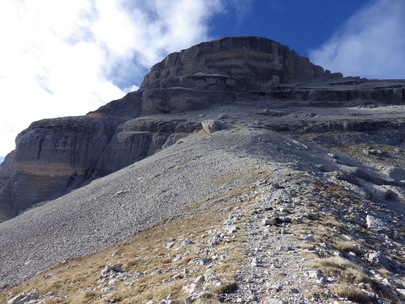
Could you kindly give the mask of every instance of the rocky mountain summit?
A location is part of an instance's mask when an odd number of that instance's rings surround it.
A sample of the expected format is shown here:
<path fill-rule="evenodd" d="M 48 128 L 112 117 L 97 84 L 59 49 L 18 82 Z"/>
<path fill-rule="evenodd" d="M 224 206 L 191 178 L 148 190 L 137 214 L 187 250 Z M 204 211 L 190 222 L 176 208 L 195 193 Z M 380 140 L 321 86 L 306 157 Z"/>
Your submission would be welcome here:
<path fill-rule="evenodd" d="M 97 177 L 111 173 L 135 162 L 174 142 L 179 138 L 195 131 L 199 126 L 186 120 L 174 121 L 170 119 L 139 118 L 150 114 L 186 112 L 253 98 L 267 94 L 272 91 L 272 86 L 292 81 L 317 79 L 340 78 L 340 74 L 325 73 L 321 67 L 311 64 L 307 58 L 301 57 L 287 47 L 270 40 L 256 37 L 243 37 L 239 38 L 226 38 L 200 44 L 177 53 L 170 54 L 161 62 L 152 67 L 138 91 L 130 93 L 120 100 L 111 102 L 86 116 L 52 119 L 35 122 L 26 130 L 20 133 L 17 138 L 15 151 L 8 156 L 0 168 L 0 220 L 10 218 L 39 202 L 55 198 L 72 190 Z"/>
<path fill-rule="evenodd" d="M 0 293 L 0 302 L 17 303 L 360 303 L 405 303 L 405 145 L 405 80 L 369 80 L 358 77 L 347 77 L 322 69 L 282 44 L 260 37 L 232 37 L 202 43 L 185 50 L 171 54 L 151 68 L 139 89 L 86 115 L 37 121 L 17 136 L 15 149 L 0 165 Z"/>

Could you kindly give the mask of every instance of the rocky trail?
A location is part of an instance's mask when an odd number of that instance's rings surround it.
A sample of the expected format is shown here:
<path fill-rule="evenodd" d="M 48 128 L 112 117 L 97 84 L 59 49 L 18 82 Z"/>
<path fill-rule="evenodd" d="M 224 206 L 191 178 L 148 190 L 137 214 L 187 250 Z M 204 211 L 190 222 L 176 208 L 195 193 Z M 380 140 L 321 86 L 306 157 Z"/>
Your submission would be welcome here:
<path fill-rule="evenodd" d="M 18 136 L 16 150 L 9 154 L 0 167 L 0 302 L 9 304 L 42 303 L 137 303 L 160 304 L 197 303 L 263 303 L 267 304 L 336 303 L 405 303 L 405 85 L 403 80 L 370 80 L 333 73 L 313 64 L 285 46 L 267 39 L 255 37 L 234 37 L 200 44 L 189 49 L 171 54 L 151 69 L 140 89 L 83 116 L 51 119 L 35 122 Z"/>
<path fill-rule="evenodd" d="M 154 157 L 167 159 L 176 155 L 191 156 L 190 141 L 201 142 L 202 146 L 192 145 L 197 157 L 189 163 L 173 159 L 167 164 L 179 171 L 178 180 L 185 181 L 183 175 L 187 173 L 193 179 L 194 191 L 202 191 L 208 195 L 204 203 L 199 200 L 169 221 L 178 226 L 176 222 L 207 213 L 221 214 L 212 223 L 219 221 L 215 226 L 197 224 L 200 230 L 185 228 L 167 236 L 162 235 L 151 248 L 154 252 L 146 264 L 158 263 L 142 269 L 129 261 L 125 257 L 125 250 L 112 249 L 120 253 L 98 269 L 108 265 L 123 264 L 122 269 L 106 273 L 106 279 L 90 281 L 78 294 L 91 296 L 92 302 L 120 299 L 131 290 L 136 295 L 147 293 L 148 289 L 139 291 L 139 273 L 145 273 L 145 279 L 162 276 L 151 286 L 172 286 L 173 282 L 180 284 L 169 293 L 153 292 L 152 300 L 138 300 L 145 303 L 170 303 L 219 301 L 229 303 L 399 303 L 404 291 L 404 214 L 383 208 L 381 203 L 362 199 L 360 194 L 353 191 L 357 186 L 338 179 L 313 164 L 307 165 L 312 171 L 297 170 L 298 166 L 291 161 L 296 157 L 303 157 L 302 153 L 285 155 L 281 149 L 276 156 L 277 144 L 294 143 L 295 139 L 283 138 L 259 129 L 228 129 L 210 134 L 198 135 L 159 153 Z M 80 191 L 91 191 L 99 183 L 113 187 L 106 191 L 114 196 L 113 201 L 124 203 L 128 206 L 138 200 L 138 191 L 130 181 L 139 179 L 138 173 L 131 179 L 124 171 L 117 175 L 108 176 L 71 195 L 82 195 Z M 79 234 L 88 234 L 87 230 L 77 231 L 69 239 L 75 240 L 76 248 L 70 246 L 68 259 L 100 243 L 94 236 L 85 240 L 86 246 Z M 53 296 L 39 294 L 35 304 L 58 299 L 69 302 L 71 295 L 63 296 L 63 292 L 52 290 Z M 188 192 L 172 192 L 172 182 L 166 190 L 160 186 L 158 193 L 165 192 L 167 201 L 173 194 L 178 201 L 191 199 Z M 160 219 L 155 212 L 146 209 L 147 203 L 142 212 L 152 227 Z M 118 227 L 120 234 L 102 232 L 111 244 L 122 237 L 122 231 L 134 232 Z M 156 255 L 161 249 L 171 261 L 167 266 L 160 265 Z M 120 216 L 116 211 L 104 214 L 112 225 L 116 216 L 129 218 L 128 210 Z M 38 244 L 30 246 L 38 255 L 49 238 L 47 233 L 47 240 L 36 239 Z M 44 270 L 51 266 L 36 260 L 33 271 Z M 10 262 L 10 272 L 27 274 L 27 265 L 19 270 Z M 155 158 L 152 176 L 163 174 Z M 192 174 L 195 170 L 205 177 L 200 185 Z M 25 216 L 36 216 L 45 206 L 28 211 Z M 205 192 L 209 180 L 218 190 Z M 339 156 L 326 156 L 332 166 Z M 48 247 L 44 252 L 49 264 L 51 251 Z M 48 275 L 44 273 L 33 279 L 40 282 Z M 21 247 L 21 241 L 14 239 L 12 244 Z M 67 259 L 58 252 L 59 261 Z M 145 164 L 141 162 L 134 166 L 142 168 Z M 208 172 L 215 172 L 215 176 L 210 176 Z M 119 175 L 128 181 L 123 183 Z M 231 267 L 226 272 L 222 267 Z M 60 279 L 64 278 L 63 273 L 58 275 Z M 68 196 L 60 200 L 71 200 Z M 147 226 L 137 228 L 143 231 Z M 143 179 L 147 179 L 144 169 Z M 98 206 L 102 196 L 98 196 Z M 78 263 L 73 261 L 63 265 Z M 104 201 L 111 202 L 107 196 Z"/>

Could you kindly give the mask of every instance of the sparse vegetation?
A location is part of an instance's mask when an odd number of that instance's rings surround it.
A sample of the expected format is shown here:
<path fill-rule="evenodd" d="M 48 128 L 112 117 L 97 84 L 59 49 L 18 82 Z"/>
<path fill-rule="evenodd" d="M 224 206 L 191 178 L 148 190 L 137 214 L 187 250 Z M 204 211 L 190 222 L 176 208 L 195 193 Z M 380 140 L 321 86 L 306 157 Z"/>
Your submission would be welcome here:
<path fill-rule="evenodd" d="M 115 303 L 145 303 L 150 300 L 159 300 L 169 297 L 173 299 L 183 299 L 187 296 L 182 287 L 188 284 L 189 280 L 203 274 L 217 273 L 223 284 L 219 286 L 213 286 L 199 299 L 199 303 L 219 303 L 220 294 L 233 291 L 236 287 L 235 278 L 235 270 L 239 269 L 245 256 L 242 242 L 228 242 L 224 240 L 221 244 L 213 246 L 209 244 L 209 238 L 208 231 L 218 229 L 227 216 L 227 212 L 220 212 L 224 208 L 232 208 L 245 202 L 241 201 L 225 204 L 224 200 L 222 204 L 217 204 L 208 211 L 181 219 L 169 222 L 139 234 L 133 238 L 113 247 L 96 254 L 87 256 L 58 265 L 46 272 L 32 278 L 25 283 L 11 288 L 6 293 L 0 294 L 0 302 L 5 301 L 16 294 L 29 293 L 34 287 L 41 296 L 49 292 L 69 297 L 54 303 L 104 303 L 108 301 Z M 123 269 L 129 273 L 143 273 L 141 277 L 128 280 L 125 284 L 119 283 L 111 285 L 113 289 L 107 293 L 102 293 L 103 284 L 98 283 L 100 276 L 100 271 L 107 265 L 118 263 L 123 263 Z M 205 256 L 204 252 L 213 249 L 223 254 L 222 262 L 214 263 L 207 269 L 197 261 Z M 170 282 L 171 278 L 179 272 L 186 272 L 184 277 Z M 193 240 L 194 244 L 187 246 L 182 246 L 181 241 L 187 238 Z M 48 280 L 43 278 L 49 276 Z M 178 256 L 182 257 L 176 260 Z"/>
<path fill-rule="evenodd" d="M 316 259 L 310 262 L 309 266 L 319 269 L 325 276 L 333 277 L 341 281 L 349 283 L 356 283 L 367 282 L 367 277 L 363 270 L 357 265 L 352 262 L 340 257 L 336 256 L 323 259 Z"/>
<path fill-rule="evenodd" d="M 70 297 L 66 299 L 55 300 L 55 303 L 104 303 L 108 302 L 121 303 L 145 303 L 151 300 L 169 299 L 185 299 L 189 294 L 182 288 L 188 285 L 201 274 L 208 276 L 216 273 L 223 284 L 210 286 L 195 303 L 220 303 L 226 294 L 234 292 L 238 287 L 235 274 L 246 260 L 246 253 L 243 243 L 244 235 L 239 232 L 225 238 L 218 244 L 210 244 L 209 240 L 221 227 L 228 216 L 230 210 L 249 204 L 256 199 L 255 194 L 243 200 L 244 194 L 257 188 L 250 178 L 246 177 L 247 181 L 243 187 L 232 189 L 203 202 L 194 204 L 194 208 L 189 208 L 181 212 L 188 212 L 188 217 L 176 216 L 155 227 L 102 252 L 60 264 L 46 272 L 29 280 L 24 284 L 8 289 L 6 294 L 0 294 L 0 301 L 8 299 L 13 295 L 31 292 L 34 286 L 41 295 L 51 292 Z M 401 303 L 400 297 L 375 280 L 356 259 L 362 259 L 365 252 L 372 250 L 386 251 L 376 236 L 370 237 L 359 219 L 365 218 L 363 204 L 371 204 L 349 192 L 341 185 L 319 183 L 310 184 L 310 195 L 298 193 L 301 197 L 300 204 L 306 208 L 303 216 L 293 222 L 293 233 L 297 238 L 297 248 L 301 249 L 301 256 L 307 260 L 307 267 L 318 270 L 325 278 L 332 280 L 332 284 L 313 286 L 312 290 L 302 291 L 306 298 L 324 301 L 336 296 L 359 303 L 373 303 L 375 294 L 391 303 Z M 124 281 L 119 281 L 108 286 L 99 281 L 101 271 L 104 267 L 119 262 L 123 264 L 122 268 L 129 273 L 142 275 Z M 207 267 L 198 262 L 214 251 L 219 258 Z M 266 213 L 264 209 L 251 209 L 247 217 L 237 221 L 244 226 L 250 217 Z M 381 267 L 378 272 L 382 277 L 392 280 L 397 280 L 390 271 Z M 224 177 L 222 185 L 219 179 L 214 181 L 219 186 L 232 183 L 234 172 Z M 252 168 L 251 175 L 261 179 L 266 179 L 266 173 L 262 170 Z M 283 273 L 272 275 L 273 280 L 284 281 L 285 277 Z M 186 238 L 193 242 L 189 245 L 181 245 Z M 114 289 L 102 293 L 102 288 L 110 286 Z M 403 261 L 403 254 L 394 257 L 399 261 Z M 179 272 L 185 275 L 173 279 Z M 336 211 L 347 210 L 343 214 Z M 274 232 L 280 228 L 274 227 Z"/>
<path fill-rule="evenodd" d="M 358 288 L 353 285 L 345 284 L 334 284 L 330 286 L 331 291 L 335 294 L 339 296 L 355 302 L 358 303 L 377 303 L 376 300 L 371 297 L 364 291 Z"/>

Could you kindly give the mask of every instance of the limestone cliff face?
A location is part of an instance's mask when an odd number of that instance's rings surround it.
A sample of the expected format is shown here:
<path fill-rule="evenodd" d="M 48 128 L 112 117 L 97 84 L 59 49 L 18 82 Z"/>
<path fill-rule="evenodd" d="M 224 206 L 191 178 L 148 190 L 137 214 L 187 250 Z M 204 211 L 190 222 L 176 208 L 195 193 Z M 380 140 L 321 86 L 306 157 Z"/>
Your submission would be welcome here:
<path fill-rule="evenodd" d="M 103 175 L 111 173 L 149 156 L 161 149 L 174 143 L 181 138 L 190 134 L 197 130 L 201 129 L 201 125 L 189 121 L 176 119 L 172 120 L 138 118 L 126 122 L 119 126 L 110 142 L 106 147 L 104 152 L 100 158 L 97 166 L 99 174 Z"/>
<path fill-rule="evenodd" d="M 20 133 L 16 140 L 16 149 L 0 167 L 0 202 L 2 217 L 5 218 L 15 215 L 36 203 L 56 197 L 79 186 L 91 176 L 96 168 L 97 161 L 121 120 L 114 118 L 93 118 L 84 116 L 42 120 L 35 122 L 27 129 Z"/>
<path fill-rule="evenodd" d="M 193 87 L 197 89 L 206 89 L 219 90 L 223 89 L 245 91 L 248 84 L 265 84 L 269 82 L 284 83 L 293 80 L 308 80 L 316 78 L 323 78 L 330 73 L 325 73 L 323 68 L 310 63 L 308 58 L 300 56 L 286 46 L 268 39 L 257 37 L 230 37 L 199 44 L 183 51 L 170 54 L 162 61 L 151 68 L 151 72 L 146 76 L 142 88 L 149 88 L 173 86 L 177 84 L 180 86 Z M 239 82 L 245 82 L 245 86 L 238 88 Z"/>
<path fill-rule="evenodd" d="M 185 50 L 173 53 L 152 67 L 138 91 L 129 93 L 121 99 L 113 101 L 84 116 L 43 120 L 34 123 L 16 138 L 16 150 L 9 154 L 0 166 L 0 221 L 14 216 L 37 203 L 57 197 L 80 186 L 96 177 L 111 173 L 146 157 L 201 128 L 199 123 L 185 119 L 172 118 L 168 114 L 165 119 L 150 116 L 156 114 L 180 113 L 248 100 L 252 101 L 269 100 L 276 102 L 283 99 L 307 100 L 317 105 L 329 101 L 333 102 L 371 98 L 380 98 L 382 102 L 401 102 L 405 100 L 405 90 L 402 85 L 384 88 L 369 85 L 365 79 L 342 79 L 341 73 L 331 73 L 311 63 L 309 59 L 298 55 L 286 46 L 268 39 L 256 37 L 232 37 L 202 43 Z"/>
<path fill-rule="evenodd" d="M 145 77 L 140 89 L 136 94 L 127 95 L 122 101 L 117 101 L 113 105 L 105 106 L 92 113 L 98 113 L 121 116 L 131 115 L 135 116 L 162 113 L 175 113 L 206 108 L 218 104 L 231 103 L 236 100 L 249 99 L 260 93 L 269 92 L 274 85 L 298 81 L 305 81 L 331 79 L 344 77 L 339 73 L 333 74 L 319 66 L 312 64 L 308 58 L 300 56 L 286 46 L 268 39 L 257 37 L 230 37 L 202 43 L 185 50 L 168 55 L 165 59 L 153 66 L 150 72 Z M 128 99 L 135 100 L 136 107 L 132 106 L 130 110 L 124 113 L 121 108 L 127 108 Z"/>
<path fill-rule="evenodd" d="M 14 216 L 37 203 L 58 197 L 72 190 L 97 177 L 111 173 L 142 159 L 154 153 L 161 148 L 174 143 L 179 139 L 200 128 L 200 125 L 183 120 L 175 120 L 171 121 L 150 119 L 137 119 L 126 121 L 113 117 L 93 117 L 83 116 L 42 120 L 33 123 L 30 127 L 19 134 L 16 140 L 16 150 L 9 154 L 6 159 L 0 166 L 0 222 Z"/>

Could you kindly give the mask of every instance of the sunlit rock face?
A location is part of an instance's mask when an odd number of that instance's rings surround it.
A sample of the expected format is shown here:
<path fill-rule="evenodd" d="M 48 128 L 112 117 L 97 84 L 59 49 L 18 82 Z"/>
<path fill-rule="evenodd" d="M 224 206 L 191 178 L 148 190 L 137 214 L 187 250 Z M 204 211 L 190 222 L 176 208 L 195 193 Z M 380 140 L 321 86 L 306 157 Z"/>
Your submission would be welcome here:
<path fill-rule="evenodd" d="M 134 117 L 158 113 L 174 113 L 207 108 L 213 105 L 228 103 L 268 93 L 274 85 L 302 81 L 320 80 L 342 78 L 341 73 L 331 73 L 319 66 L 312 64 L 308 58 L 300 56 L 288 47 L 277 42 L 264 38 L 247 36 L 249 37 L 230 37 L 201 43 L 188 49 L 173 53 L 152 67 L 150 72 L 146 75 L 138 92 L 129 94 L 120 101 L 116 101 L 101 108 L 92 113 Z"/>
<path fill-rule="evenodd" d="M 268 39 L 257 37 L 232 37 L 202 43 L 180 52 L 172 53 L 159 63 L 152 67 L 150 73 L 146 76 L 141 88 L 184 86 L 199 89 L 211 89 L 215 90 L 235 88 L 237 84 L 243 84 L 242 78 L 248 84 L 266 84 L 270 82 L 283 83 L 293 80 L 307 80 L 318 78 L 330 77 L 330 73 L 325 73 L 322 67 L 311 64 L 308 58 L 300 56 L 286 46 Z M 244 91 L 248 87 L 242 86 L 236 90 Z"/>
<path fill-rule="evenodd" d="M 146 75 L 141 88 L 144 92 L 141 113 L 146 114 L 165 112 L 180 112 L 186 110 L 205 108 L 213 104 L 223 103 L 245 98 L 250 98 L 252 94 L 270 91 L 272 86 L 295 81 L 303 81 L 329 79 L 343 77 L 340 73 L 332 74 L 321 67 L 311 63 L 308 58 L 300 56 L 286 46 L 268 39 L 257 37 L 232 37 L 202 43 L 180 52 L 172 53 L 159 63 L 152 67 L 150 73 Z"/>

